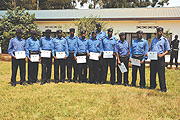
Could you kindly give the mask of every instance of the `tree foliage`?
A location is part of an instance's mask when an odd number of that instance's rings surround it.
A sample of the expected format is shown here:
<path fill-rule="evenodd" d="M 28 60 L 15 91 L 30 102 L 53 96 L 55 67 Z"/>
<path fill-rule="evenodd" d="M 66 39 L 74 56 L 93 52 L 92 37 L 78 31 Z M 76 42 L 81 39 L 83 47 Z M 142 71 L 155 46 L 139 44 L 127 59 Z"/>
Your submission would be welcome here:
<path fill-rule="evenodd" d="M 92 15 L 88 16 L 90 17 L 84 17 L 80 19 L 74 21 L 75 23 L 75 27 L 76 25 L 78 29 L 76 30 L 77 32 L 75 33 L 78 33 L 79 38 L 81 35 L 80 36 L 80 31 L 85 30 L 86 30 L 86 37 L 89 38 L 90 38 L 91 34 L 92 31 L 96 30 L 96 23 L 102 23 L 102 30 L 106 31 L 106 26 L 107 22 L 102 21 L 101 19 L 96 16 L 95 17 Z"/>
<path fill-rule="evenodd" d="M 36 18 L 35 19 L 35 14 L 30 14 L 29 12 L 25 12 L 25 9 L 19 10 L 19 7 L 18 7 L 13 10 L 8 9 L 6 15 L 2 15 L 1 14 L 2 18 L 0 22 L 0 42 L 3 52 L 7 53 L 7 50 L 10 39 L 16 36 L 16 29 L 21 28 L 23 31 L 22 38 L 26 39 L 30 37 L 30 31 L 32 30 L 36 30 L 38 34 L 37 38 L 38 37 L 39 39 L 41 35 L 41 31 L 38 28 L 38 27 L 34 22 Z"/>

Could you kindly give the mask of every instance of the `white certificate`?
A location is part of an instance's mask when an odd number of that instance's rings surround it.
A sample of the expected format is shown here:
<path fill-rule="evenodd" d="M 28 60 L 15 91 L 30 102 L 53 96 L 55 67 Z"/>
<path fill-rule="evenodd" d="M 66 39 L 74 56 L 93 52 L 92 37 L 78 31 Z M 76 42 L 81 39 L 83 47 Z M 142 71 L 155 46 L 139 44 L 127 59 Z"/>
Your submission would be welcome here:
<path fill-rule="evenodd" d="M 99 54 L 100 53 L 90 52 L 90 56 L 89 59 L 94 60 L 99 60 L 99 56 L 98 58 Z"/>
<path fill-rule="evenodd" d="M 31 62 L 39 62 L 39 54 L 33 54 L 31 55 L 30 56 Z"/>
<path fill-rule="evenodd" d="M 103 58 L 113 58 L 113 51 L 104 51 Z"/>
<path fill-rule="evenodd" d="M 45 50 L 41 50 L 41 57 L 48 58 L 52 57 L 51 56 L 51 51 Z"/>
<path fill-rule="evenodd" d="M 59 59 L 64 59 L 65 56 L 66 58 L 66 56 L 65 52 L 56 52 L 56 57 Z"/>
<path fill-rule="evenodd" d="M 121 65 L 118 64 L 119 70 L 120 68 L 121 73 L 123 73 L 127 72 L 127 68 L 125 67 L 124 63 L 121 63 Z"/>
<path fill-rule="evenodd" d="M 131 64 L 137 66 L 141 66 L 140 61 L 139 59 L 132 58 L 131 60 Z"/>
<path fill-rule="evenodd" d="M 16 51 L 15 54 L 16 59 L 25 59 L 26 55 L 25 56 L 25 51 Z"/>
<path fill-rule="evenodd" d="M 148 59 L 153 60 L 158 60 L 157 53 L 158 52 L 148 52 Z"/>
<path fill-rule="evenodd" d="M 86 63 L 86 56 L 77 56 L 77 63 Z"/>

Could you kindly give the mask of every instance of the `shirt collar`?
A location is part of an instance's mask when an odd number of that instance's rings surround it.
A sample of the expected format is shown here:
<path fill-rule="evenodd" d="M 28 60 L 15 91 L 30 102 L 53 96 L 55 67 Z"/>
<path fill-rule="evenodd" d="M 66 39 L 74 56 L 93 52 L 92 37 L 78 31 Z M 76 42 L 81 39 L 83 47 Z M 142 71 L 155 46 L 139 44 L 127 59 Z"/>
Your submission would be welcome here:
<path fill-rule="evenodd" d="M 120 43 L 123 43 L 122 40 L 119 40 Z M 124 44 L 126 41 L 127 40 L 124 40 Z"/>
<path fill-rule="evenodd" d="M 83 40 L 81 36 L 80 39 L 80 40 L 84 41 L 85 41 L 88 39 L 86 38 Z"/>
<path fill-rule="evenodd" d="M 60 40 L 64 39 L 63 38 L 62 36 L 61 39 L 59 39 L 57 36 L 56 39 Z"/>
<path fill-rule="evenodd" d="M 37 38 L 35 38 L 35 40 L 31 37 L 32 40 L 37 41 Z"/>
<path fill-rule="evenodd" d="M 16 39 L 20 41 L 24 40 L 22 38 L 19 40 L 17 36 Z"/>
<path fill-rule="evenodd" d="M 46 35 L 45 37 L 46 40 L 51 40 L 52 39 L 51 35 L 49 39 L 47 39 Z"/>

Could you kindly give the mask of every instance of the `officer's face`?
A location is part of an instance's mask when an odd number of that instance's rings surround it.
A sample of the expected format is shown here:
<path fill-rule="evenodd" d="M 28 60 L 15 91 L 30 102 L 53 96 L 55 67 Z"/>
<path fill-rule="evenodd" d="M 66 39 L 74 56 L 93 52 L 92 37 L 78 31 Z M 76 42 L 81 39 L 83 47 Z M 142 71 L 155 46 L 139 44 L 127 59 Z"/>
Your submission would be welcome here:
<path fill-rule="evenodd" d="M 93 39 L 96 39 L 97 33 L 95 33 L 92 35 Z"/>
<path fill-rule="evenodd" d="M 108 35 L 112 35 L 113 32 L 108 32 Z"/>
<path fill-rule="evenodd" d="M 17 37 L 20 38 L 22 37 L 22 33 L 16 33 Z"/>
<path fill-rule="evenodd" d="M 157 31 L 157 36 L 160 37 L 162 36 L 163 31 Z"/>
<path fill-rule="evenodd" d="M 51 33 L 47 32 L 46 35 L 46 37 L 50 37 Z"/>
<path fill-rule="evenodd" d="M 142 39 L 143 34 L 142 33 L 138 33 L 137 36 L 138 39 Z"/>
<path fill-rule="evenodd" d="M 70 34 L 70 35 L 74 35 L 75 31 L 71 31 Z"/>
<path fill-rule="evenodd" d="M 57 35 L 60 39 L 62 37 L 62 33 L 57 33 Z"/>
<path fill-rule="evenodd" d="M 178 36 L 175 36 L 175 39 L 178 39 Z"/>
<path fill-rule="evenodd" d="M 101 26 L 96 26 L 97 30 L 100 31 L 101 31 Z"/>
<path fill-rule="evenodd" d="M 125 35 L 123 35 L 121 36 L 120 37 L 121 40 L 125 40 Z"/>
<path fill-rule="evenodd" d="M 81 34 L 81 37 L 85 37 L 86 36 L 85 32 L 84 34 Z"/>
<path fill-rule="evenodd" d="M 31 34 L 31 37 L 34 38 L 36 37 L 36 34 Z"/>

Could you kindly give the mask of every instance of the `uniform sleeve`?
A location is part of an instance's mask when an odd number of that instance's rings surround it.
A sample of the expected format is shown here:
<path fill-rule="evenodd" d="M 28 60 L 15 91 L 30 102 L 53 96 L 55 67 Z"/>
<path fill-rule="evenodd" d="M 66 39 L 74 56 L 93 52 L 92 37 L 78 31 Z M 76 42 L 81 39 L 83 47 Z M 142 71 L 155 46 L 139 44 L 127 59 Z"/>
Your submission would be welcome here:
<path fill-rule="evenodd" d="M 42 37 L 40 40 L 40 50 L 42 50 Z"/>
<path fill-rule="evenodd" d="M 115 52 L 117 53 L 118 52 L 117 43 L 116 43 L 114 47 Z"/>
<path fill-rule="evenodd" d="M 68 47 L 67 40 L 65 40 L 65 49 L 66 57 L 70 56 L 69 55 Z"/>
<path fill-rule="evenodd" d="M 78 47 L 77 43 L 78 45 L 77 41 L 78 43 L 78 39 L 76 39 L 76 43 L 74 47 L 74 56 L 76 56 Z"/>
<path fill-rule="evenodd" d="M 133 51 L 132 48 L 133 50 L 132 46 L 133 47 L 131 43 L 130 52 L 130 60 L 132 57 Z"/>
<path fill-rule="evenodd" d="M 13 39 L 11 39 L 9 45 L 8 49 L 8 53 L 13 57 L 14 56 L 13 51 Z"/>
<path fill-rule="evenodd" d="M 98 54 L 102 55 L 103 49 L 102 41 L 100 41 L 100 53 Z"/>
<path fill-rule="evenodd" d="M 147 40 L 146 41 L 145 48 L 145 52 L 142 60 L 144 61 L 148 58 L 144 55 L 147 53 L 148 53 L 149 46 Z"/>
<path fill-rule="evenodd" d="M 29 58 L 29 39 L 27 39 L 26 42 L 25 50 L 26 54 L 26 57 Z"/>
<path fill-rule="evenodd" d="M 165 51 L 163 52 L 168 51 L 172 50 L 170 48 L 170 47 L 168 39 L 165 39 Z"/>
<path fill-rule="evenodd" d="M 89 39 L 87 42 L 87 53 L 89 53 Z"/>
<path fill-rule="evenodd" d="M 55 43 L 53 38 L 52 43 L 52 55 L 54 58 L 55 54 L 55 52 L 54 54 L 55 50 Z"/>
<path fill-rule="evenodd" d="M 149 47 L 150 52 L 152 48 L 152 46 L 153 40 L 152 39 L 150 46 Z"/>

